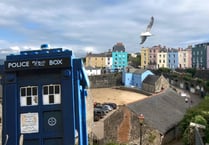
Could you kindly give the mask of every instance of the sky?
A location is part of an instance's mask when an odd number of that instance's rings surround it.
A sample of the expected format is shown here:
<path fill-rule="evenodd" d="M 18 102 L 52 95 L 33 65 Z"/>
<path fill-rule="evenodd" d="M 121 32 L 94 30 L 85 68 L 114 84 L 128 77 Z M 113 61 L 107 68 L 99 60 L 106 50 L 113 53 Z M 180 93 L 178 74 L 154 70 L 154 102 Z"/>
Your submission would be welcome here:
<path fill-rule="evenodd" d="M 60 48 L 72 50 L 76 57 L 84 57 L 88 52 L 97 53 L 105 52 L 112 48 L 117 42 L 121 42 L 124 44 L 125 48 L 128 53 L 133 53 L 140 52 L 141 47 L 151 47 L 157 45 L 165 46 L 169 48 L 187 48 L 188 45 L 193 45 L 209 41 L 209 15 L 208 0 L 121 0 L 90 0 L 86 1 L 82 0 L 29 0 L 25 1 L 21 0 L 0 0 L 0 58 L 5 59 L 8 54 L 17 54 L 21 51 L 39 49 L 41 44 L 50 44 L 50 48 Z M 152 15 L 154 18 L 154 23 L 150 33 L 154 34 L 146 40 L 144 44 L 140 45 L 140 34 L 145 31 Z"/>

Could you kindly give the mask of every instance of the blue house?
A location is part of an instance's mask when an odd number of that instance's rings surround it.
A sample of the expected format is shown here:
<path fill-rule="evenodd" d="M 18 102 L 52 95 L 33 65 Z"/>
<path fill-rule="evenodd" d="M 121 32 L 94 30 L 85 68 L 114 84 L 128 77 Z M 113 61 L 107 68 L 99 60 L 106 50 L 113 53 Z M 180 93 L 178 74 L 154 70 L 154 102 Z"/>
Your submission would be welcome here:
<path fill-rule="evenodd" d="M 154 75 L 150 70 L 142 69 L 137 69 L 130 66 L 126 66 L 128 67 L 125 67 L 122 73 L 122 84 L 123 82 L 124 86 L 129 87 L 135 87 L 141 89 L 142 87 L 142 83 L 145 78 L 149 75 Z"/>
<path fill-rule="evenodd" d="M 170 49 L 172 50 L 168 50 L 168 62 L 167 60 L 168 64 L 168 68 L 173 69 L 179 68 L 178 67 L 178 50 L 174 49 Z"/>

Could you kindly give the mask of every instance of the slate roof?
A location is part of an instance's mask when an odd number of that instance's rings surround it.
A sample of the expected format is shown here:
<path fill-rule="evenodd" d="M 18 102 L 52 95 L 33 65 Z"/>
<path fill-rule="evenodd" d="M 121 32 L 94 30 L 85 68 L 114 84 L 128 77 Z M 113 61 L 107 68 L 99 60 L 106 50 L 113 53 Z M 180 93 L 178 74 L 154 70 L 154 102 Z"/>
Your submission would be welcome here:
<path fill-rule="evenodd" d="M 105 53 L 93 54 L 94 53 L 89 53 L 88 52 L 87 57 L 112 57 L 112 53 L 110 52 L 103 52 Z"/>
<path fill-rule="evenodd" d="M 143 81 L 143 83 L 150 84 L 154 85 L 157 80 L 158 80 L 160 76 L 154 75 L 148 75 Z"/>
<path fill-rule="evenodd" d="M 125 52 L 125 48 L 123 44 L 121 43 L 116 43 L 118 44 L 114 45 L 112 51 L 114 52 L 118 52 L 116 51 L 121 52 Z"/>
<path fill-rule="evenodd" d="M 185 103 L 184 98 L 178 95 L 175 91 L 170 88 L 159 94 L 143 100 L 132 103 L 127 105 L 128 107 L 129 108 L 139 116 L 142 112 L 145 118 L 145 123 L 149 126 L 156 129 L 161 133 L 164 134 L 180 122 L 184 115 L 188 106 Z"/>
<path fill-rule="evenodd" d="M 132 73 L 137 69 L 132 66 L 129 65 L 125 67 L 124 71 L 127 73 L 130 72 L 128 73 Z"/>
<path fill-rule="evenodd" d="M 137 69 L 132 73 L 137 74 L 142 74 L 148 70 L 144 69 Z"/>
<path fill-rule="evenodd" d="M 125 72 L 127 72 L 137 74 L 142 74 L 148 70 L 146 69 L 138 69 L 133 67 L 129 65 L 130 66 L 125 67 Z"/>

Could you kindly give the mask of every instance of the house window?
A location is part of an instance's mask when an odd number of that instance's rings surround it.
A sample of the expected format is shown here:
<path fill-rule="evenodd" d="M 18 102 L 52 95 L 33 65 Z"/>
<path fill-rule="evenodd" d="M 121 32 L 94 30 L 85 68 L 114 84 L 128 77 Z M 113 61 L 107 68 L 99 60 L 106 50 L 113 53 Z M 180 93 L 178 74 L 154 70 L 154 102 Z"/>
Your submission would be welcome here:
<path fill-rule="evenodd" d="M 42 88 L 43 100 L 43 104 L 45 105 L 56 104 L 60 104 L 61 102 L 61 88 L 59 84 L 52 84 L 50 85 L 44 85 Z"/>
<path fill-rule="evenodd" d="M 20 87 L 20 106 L 33 106 L 38 105 L 38 87 L 36 86 L 26 86 L 24 87 Z"/>

